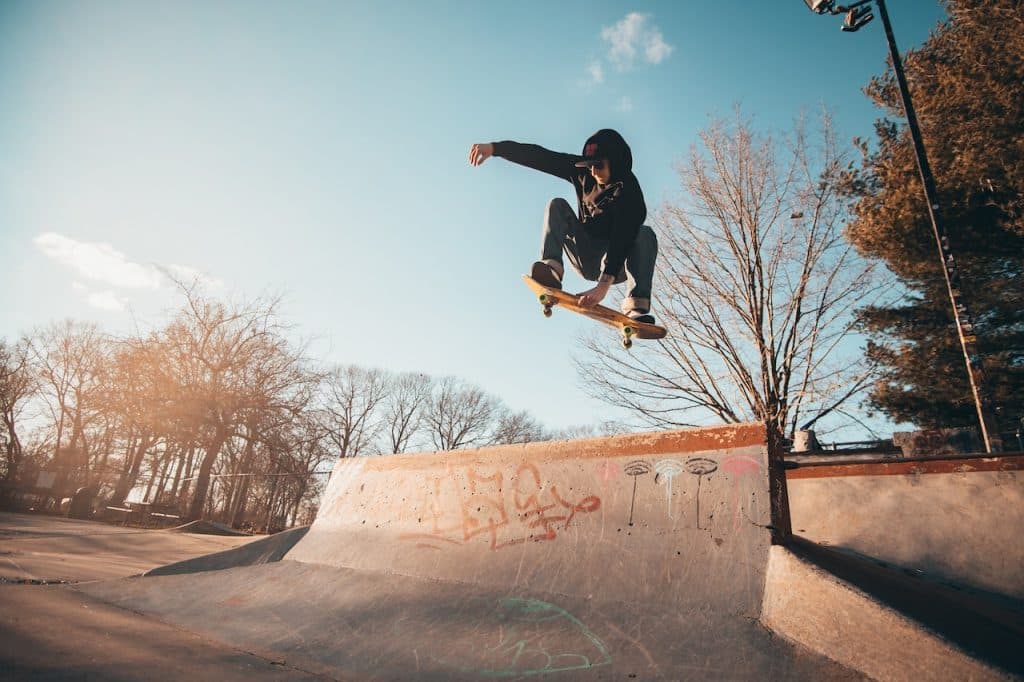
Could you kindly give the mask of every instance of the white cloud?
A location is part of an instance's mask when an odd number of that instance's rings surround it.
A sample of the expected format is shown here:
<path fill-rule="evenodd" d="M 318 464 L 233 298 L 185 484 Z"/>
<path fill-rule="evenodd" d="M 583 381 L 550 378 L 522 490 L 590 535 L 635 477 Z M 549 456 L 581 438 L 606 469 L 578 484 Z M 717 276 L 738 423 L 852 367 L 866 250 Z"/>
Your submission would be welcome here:
<path fill-rule="evenodd" d="M 77 274 L 87 279 L 122 288 L 159 288 L 161 280 L 160 272 L 152 265 L 143 265 L 129 261 L 126 256 L 108 244 L 80 242 L 68 237 L 51 232 L 40 235 L 34 239 L 35 245 L 48 257 L 63 265 L 71 267 Z"/>
<path fill-rule="evenodd" d="M 95 292 L 89 293 L 86 299 L 89 304 L 100 309 L 115 311 L 120 311 L 124 310 L 125 306 L 124 302 L 115 295 L 112 291 L 107 290 L 105 291 Z"/>
<path fill-rule="evenodd" d="M 621 98 L 616 106 L 616 111 L 626 113 L 633 112 L 633 103 L 631 97 L 625 96 Z"/>
<path fill-rule="evenodd" d="M 220 289 L 225 287 L 223 280 L 213 278 L 198 270 L 189 266 L 174 264 L 169 264 L 165 268 L 173 277 L 186 284 L 197 282 L 207 287 Z"/>
<path fill-rule="evenodd" d="M 117 296 L 114 292 L 109 290 L 101 291 L 91 291 L 88 286 L 78 281 L 73 281 L 71 285 L 72 291 L 76 294 L 88 304 L 99 309 L 114 311 L 122 311 L 125 307 L 125 302 Z"/>
<path fill-rule="evenodd" d="M 621 71 L 631 70 L 640 55 L 643 60 L 651 64 L 657 64 L 668 58 L 674 48 L 665 41 L 660 29 L 656 25 L 649 23 L 650 15 L 632 12 L 613 26 L 602 28 L 601 38 L 609 44 L 608 59 Z"/>
<path fill-rule="evenodd" d="M 648 62 L 652 64 L 658 64 L 669 57 L 674 48 L 665 42 L 660 31 L 655 31 L 650 37 L 645 47 L 645 55 Z"/>
<path fill-rule="evenodd" d="M 594 59 L 588 67 L 588 72 L 591 82 L 595 84 L 601 84 L 604 80 L 604 74 L 603 65 L 600 60 Z"/>
<path fill-rule="evenodd" d="M 192 267 L 175 264 L 163 266 L 135 263 L 109 244 L 96 242 L 82 242 L 53 232 L 39 235 L 32 241 L 49 258 L 72 269 L 76 275 L 87 281 L 72 281 L 72 289 L 86 300 L 90 305 L 107 310 L 124 310 L 125 302 L 112 290 L 94 291 L 91 285 L 104 285 L 118 289 L 159 289 L 168 287 L 167 275 L 189 284 L 196 282 L 210 288 L 223 289 L 225 285 L 222 280 L 211 277 Z"/>

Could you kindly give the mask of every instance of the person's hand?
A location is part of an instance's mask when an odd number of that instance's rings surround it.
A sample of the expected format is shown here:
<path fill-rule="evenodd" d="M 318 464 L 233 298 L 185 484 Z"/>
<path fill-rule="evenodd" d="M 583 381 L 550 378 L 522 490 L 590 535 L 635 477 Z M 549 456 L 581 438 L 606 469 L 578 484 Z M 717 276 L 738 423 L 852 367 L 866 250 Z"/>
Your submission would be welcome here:
<path fill-rule="evenodd" d="M 469 154 L 469 161 L 472 166 L 479 166 L 485 161 L 493 155 L 493 144 L 489 143 L 478 143 L 471 146 Z"/>
<path fill-rule="evenodd" d="M 579 305 L 585 308 L 590 308 L 600 303 L 607 294 L 611 286 L 611 282 L 600 282 L 593 288 L 579 295 Z"/>

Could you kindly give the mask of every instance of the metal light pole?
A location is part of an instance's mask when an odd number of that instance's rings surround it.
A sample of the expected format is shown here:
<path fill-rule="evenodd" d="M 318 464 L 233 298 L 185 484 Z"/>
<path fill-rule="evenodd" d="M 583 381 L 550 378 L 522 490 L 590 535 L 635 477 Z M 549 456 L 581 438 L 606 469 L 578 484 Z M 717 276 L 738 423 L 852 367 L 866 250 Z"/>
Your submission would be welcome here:
<path fill-rule="evenodd" d="M 981 434 L 987 453 L 998 452 L 1003 448 L 994 413 L 985 386 L 982 357 L 977 349 L 974 322 L 962 297 L 963 283 L 945 230 L 940 219 L 939 206 L 935 184 L 926 153 L 884 0 L 862 0 L 846 6 L 836 6 L 832 0 L 804 0 L 808 7 L 817 13 L 846 14 L 843 31 L 856 32 L 873 18 L 869 8 L 871 1 L 875 2 L 883 24 L 904 110 L 913 141 L 918 168 L 925 192 L 928 212 L 936 242 L 954 318 L 966 365 L 968 377 L 978 415 Z"/>

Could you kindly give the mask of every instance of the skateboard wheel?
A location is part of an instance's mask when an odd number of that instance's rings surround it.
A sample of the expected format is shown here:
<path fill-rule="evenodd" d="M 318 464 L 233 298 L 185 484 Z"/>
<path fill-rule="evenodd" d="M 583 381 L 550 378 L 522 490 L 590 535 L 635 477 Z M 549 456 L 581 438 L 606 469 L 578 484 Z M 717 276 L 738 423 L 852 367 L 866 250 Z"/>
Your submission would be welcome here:
<path fill-rule="evenodd" d="M 635 335 L 636 331 L 633 327 L 627 326 L 623 328 L 623 333 L 627 339 L 628 338 Z"/>
<path fill-rule="evenodd" d="M 543 315 L 546 317 L 551 317 L 552 313 L 552 310 L 550 306 L 545 306 L 543 309 Z"/>
<path fill-rule="evenodd" d="M 622 346 L 626 349 L 630 349 L 632 345 L 632 341 L 628 336 L 622 339 Z"/>

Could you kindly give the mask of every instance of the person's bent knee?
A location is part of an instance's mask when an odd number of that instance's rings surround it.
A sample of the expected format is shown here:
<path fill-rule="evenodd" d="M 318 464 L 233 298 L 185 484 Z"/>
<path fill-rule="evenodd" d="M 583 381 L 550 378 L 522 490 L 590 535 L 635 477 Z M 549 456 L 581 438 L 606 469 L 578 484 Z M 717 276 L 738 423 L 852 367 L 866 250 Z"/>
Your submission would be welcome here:
<path fill-rule="evenodd" d="M 639 229 L 636 237 L 636 241 L 657 249 L 658 243 L 657 235 L 651 227 L 643 224 Z"/>
<path fill-rule="evenodd" d="M 563 213 L 567 210 L 572 211 L 571 207 L 565 199 L 561 197 L 551 198 L 547 204 L 546 208 L 547 214 L 558 213 Z"/>

